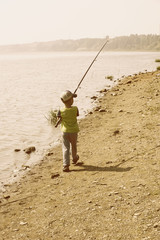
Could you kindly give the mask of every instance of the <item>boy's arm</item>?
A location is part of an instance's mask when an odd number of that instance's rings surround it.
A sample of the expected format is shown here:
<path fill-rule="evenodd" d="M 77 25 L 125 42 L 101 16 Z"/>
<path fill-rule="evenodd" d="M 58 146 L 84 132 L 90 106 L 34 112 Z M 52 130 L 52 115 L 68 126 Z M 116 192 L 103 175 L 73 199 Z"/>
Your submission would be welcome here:
<path fill-rule="evenodd" d="M 77 116 L 79 116 L 79 109 L 77 107 Z"/>
<path fill-rule="evenodd" d="M 62 119 L 60 109 L 57 114 L 57 121 L 55 127 L 55 128 L 58 127 L 58 126 L 60 123 Z"/>

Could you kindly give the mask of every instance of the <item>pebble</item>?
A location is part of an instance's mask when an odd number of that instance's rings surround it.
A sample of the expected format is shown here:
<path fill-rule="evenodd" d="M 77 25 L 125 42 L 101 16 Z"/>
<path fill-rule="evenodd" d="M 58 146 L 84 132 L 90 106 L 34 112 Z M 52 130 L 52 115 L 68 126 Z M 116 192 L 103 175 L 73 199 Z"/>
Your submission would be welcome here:
<path fill-rule="evenodd" d="M 129 84 L 133 82 L 130 80 L 125 84 Z"/>
<path fill-rule="evenodd" d="M 26 225 L 27 225 L 27 222 L 20 222 L 20 224 L 21 226 Z"/>
<path fill-rule="evenodd" d="M 113 134 L 114 136 L 120 133 L 120 131 L 119 130 L 115 130 Z"/>
<path fill-rule="evenodd" d="M 13 151 L 17 152 L 21 151 L 21 149 L 16 149 Z"/>
<path fill-rule="evenodd" d="M 51 177 L 51 179 L 53 179 L 60 176 L 60 174 L 58 173 L 54 174 L 52 174 Z"/>
<path fill-rule="evenodd" d="M 101 108 L 102 107 L 97 107 L 93 110 L 95 111 L 99 111 Z"/>
<path fill-rule="evenodd" d="M 100 90 L 100 93 L 103 93 L 108 91 L 108 89 L 104 89 Z M 110 87 L 110 86 L 109 85 L 109 87 Z"/>
<path fill-rule="evenodd" d="M 31 167 L 28 165 L 22 165 L 22 166 L 24 169 L 25 170 Z"/>
<path fill-rule="evenodd" d="M 49 156 L 53 155 L 53 152 L 49 152 L 51 153 L 47 153 L 47 156 Z"/>
<path fill-rule="evenodd" d="M 106 110 L 104 109 L 99 109 L 99 112 L 106 112 Z"/>
<path fill-rule="evenodd" d="M 132 216 L 136 217 L 141 215 L 141 213 L 136 213 Z"/>
<path fill-rule="evenodd" d="M 25 153 L 30 154 L 30 153 L 35 151 L 37 149 L 33 146 L 29 147 L 25 149 L 24 148 Z"/>
<path fill-rule="evenodd" d="M 154 228 L 158 228 L 160 225 L 159 223 L 155 223 L 153 226 Z"/>
<path fill-rule="evenodd" d="M 117 96 L 117 94 L 115 93 L 111 93 L 111 96 Z"/>
<path fill-rule="evenodd" d="M 106 164 L 110 164 L 114 162 L 111 161 L 107 161 Z"/>
<path fill-rule="evenodd" d="M 95 100 L 99 97 L 96 96 L 92 96 L 94 97 L 91 97 L 91 99 Z"/>
<path fill-rule="evenodd" d="M 90 115 L 94 113 L 92 112 L 91 110 L 88 114 Z"/>
<path fill-rule="evenodd" d="M 7 201 L 10 197 L 10 195 L 3 195 L 4 199 L 7 199 Z"/>

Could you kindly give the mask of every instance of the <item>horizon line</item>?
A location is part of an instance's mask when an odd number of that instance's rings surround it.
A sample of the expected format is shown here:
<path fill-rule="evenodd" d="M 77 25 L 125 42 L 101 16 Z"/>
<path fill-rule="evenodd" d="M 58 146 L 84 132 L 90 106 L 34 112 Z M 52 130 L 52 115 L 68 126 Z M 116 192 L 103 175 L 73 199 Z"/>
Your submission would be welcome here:
<path fill-rule="evenodd" d="M 128 37 L 132 35 L 137 35 L 139 36 L 144 35 L 142 36 L 146 35 L 144 36 L 151 35 L 155 35 L 160 36 L 160 34 L 156 34 L 151 33 L 147 34 L 134 34 L 124 35 L 120 35 L 112 37 L 111 37 L 108 35 L 105 36 L 107 37 L 89 37 L 73 38 L 61 38 L 52 40 L 40 41 L 42 40 L 36 41 L 27 42 L 19 43 L 12 43 L 4 44 L 0 44 L 0 47 L 10 46 L 21 45 L 26 45 L 38 43 L 46 43 L 51 42 L 62 41 L 66 41 L 70 40 L 75 41 L 85 39 L 107 39 L 105 38 L 113 39 L 119 37 Z"/>

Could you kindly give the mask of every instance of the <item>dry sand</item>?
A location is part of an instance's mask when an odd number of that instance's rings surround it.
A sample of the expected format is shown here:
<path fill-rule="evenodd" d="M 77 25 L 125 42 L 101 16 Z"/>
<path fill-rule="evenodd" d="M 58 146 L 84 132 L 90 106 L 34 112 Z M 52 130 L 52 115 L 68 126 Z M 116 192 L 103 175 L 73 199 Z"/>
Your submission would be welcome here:
<path fill-rule="evenodd" d="M 146 239 L 156 240 L 160 239 L 160 72 L 154 72 L 131 76 L 124 79 L 116 86 L 112 89 L 103 93 L 105 95 L 97 101 L 97 108 L 84 119 L 80 123 L 80 130 L 78 146 L 80 158 L 84 165 L 71 166 L 71 172 L 67 173 L 62 173 L 62 159 L 61 146 L 52 149 L 48 155 L 38 164 L 33 168 L 27 170 L 27 174 L 18 182 L 9 186 L 5 186 L 6 190 L 0 200 L 0 239 L 3 240 L 54 240 L 72 239 L 75 240 L 125 240 L 148 240 Z"/>

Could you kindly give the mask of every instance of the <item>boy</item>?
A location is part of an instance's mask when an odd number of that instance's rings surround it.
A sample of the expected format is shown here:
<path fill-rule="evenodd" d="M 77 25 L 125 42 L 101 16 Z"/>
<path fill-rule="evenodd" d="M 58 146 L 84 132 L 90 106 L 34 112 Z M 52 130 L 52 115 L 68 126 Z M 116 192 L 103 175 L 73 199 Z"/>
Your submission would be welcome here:
<path fill-rule="evenodd" d="M 73 98 L 77 97 L 77 95 L 67 90 L 61 94 L 61 99 L 65 106 L 65 107 L 58 112 L 57 116 L 58 120 L 55 126 L 56 128 L 61 121 L 62 140 L 63 160 L 63 171 L 65 172 L 69 172 L 70 160 L 70 144 L 72 148 L 72 156 L 73 160 L 72 163 L 75 164 L 76 164 L 79 159 L 79 157 L 77 154 L 77 140 L 79 129 L 77 121 L 77 116 L 79 116 L 79 112 L 77 107 L 76 106 L 72 106 L 73 102 Z"/>

